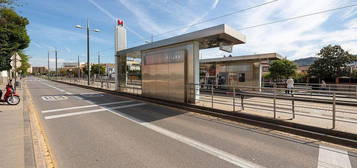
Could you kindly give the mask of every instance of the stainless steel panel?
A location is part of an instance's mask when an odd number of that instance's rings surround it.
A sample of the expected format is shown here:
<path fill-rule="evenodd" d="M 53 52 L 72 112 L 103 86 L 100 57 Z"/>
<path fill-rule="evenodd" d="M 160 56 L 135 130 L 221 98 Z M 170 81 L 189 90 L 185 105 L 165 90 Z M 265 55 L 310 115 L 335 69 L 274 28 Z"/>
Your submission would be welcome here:
<path fill-rule="evenodd" d="M 187 78 L 192 75 L 193 71 L 190 73 L 188 73 L 187 63 L 186 65 L 185 63 L 188 56 L 187 53 L 193 54 L 192 43 L 187 43 L 170 47 L 155 49 L 156 50 L 143 51 L 143 62 L 142 66 L 143 78 L 142 85 L 143 91 L 143 95 L 146 96 L 179 102 L 184 102 L 186 93 L 185 85 L 188 80 Z M 193 68 L 189 68 L 192 70 Z"/>

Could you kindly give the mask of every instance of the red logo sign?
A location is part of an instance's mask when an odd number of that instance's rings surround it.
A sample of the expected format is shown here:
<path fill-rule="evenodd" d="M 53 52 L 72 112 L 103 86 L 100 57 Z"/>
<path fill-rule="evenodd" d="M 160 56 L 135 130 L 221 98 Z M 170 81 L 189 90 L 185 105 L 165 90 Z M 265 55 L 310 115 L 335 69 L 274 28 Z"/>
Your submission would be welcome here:
<path fill-rule="evenodd" d="M 118 18 L 117 23 L 118 25 L 123 26 L 124 25 L 124 21 L 119 19 Z"/>

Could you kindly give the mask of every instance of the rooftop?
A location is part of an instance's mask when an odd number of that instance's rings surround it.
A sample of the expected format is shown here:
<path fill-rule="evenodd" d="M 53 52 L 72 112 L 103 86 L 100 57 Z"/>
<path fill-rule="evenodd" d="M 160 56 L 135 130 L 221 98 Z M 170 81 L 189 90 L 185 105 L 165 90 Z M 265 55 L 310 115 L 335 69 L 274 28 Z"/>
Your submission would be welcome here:
<path fill-rule="evenodd" d="M 200 61 L 200 63 L 205 63 L 220 62 L 237 61 L 257 60 L 264 60 L 271 59 L 269 60 L 276 59 L 283 59 L 283 58 L 280 54 L 276 53 L 266 53 L 262 54 L 246 55 L 239 56 L 225 57 L 218 58 L 204 59 L 202 59 Z"/>
<path fill-rule="evenodd" d="M 118 51 L 119 55 L 128 53 L 136 51 L 146 50 L 165 46 L 191 41 L 199 41 L 200 45 L 200 49 L 204 49 L 208 48 L 219 47 L 219 43 L 222 42 L 227 45 L 232 45 L 245 43 L 246 40 L 244 35 L 240 33 L 234 29 L 224 24 L 219 25 L 205 29 L 192 32 L 162 40 L 157 41 L 139 46 Z"/>

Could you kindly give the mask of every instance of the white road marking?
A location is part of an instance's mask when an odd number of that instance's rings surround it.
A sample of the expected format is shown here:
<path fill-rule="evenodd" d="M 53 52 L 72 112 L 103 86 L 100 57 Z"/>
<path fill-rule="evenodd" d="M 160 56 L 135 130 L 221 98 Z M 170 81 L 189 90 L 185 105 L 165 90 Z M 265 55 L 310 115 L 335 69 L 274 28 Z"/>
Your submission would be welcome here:
<path fill-rule="evenodd" d="M 263 168 L 263 166 L 254 163 L 234 155 L 216 148 L 202 143 L 189 138 L 171 131 L 165 129 L 152 124 L 147 122 L 144 122 L 138 119 L 132 117 L 123 113 L 116 111 L 112 111 L 116 109 L 117 109 L 137 106 L 146 104 L 144 103 L 138 103 L 140 104 L 135 104 L 111 108 L 101 107 L 101 109 L 85 111 L 58 115 L 46 116 L 45 119 L 51 119 L 64 117 L 78 115 L 98 112 L 103 111 L 109 111 L 114 114 L 127 119 L 133 122 L 141 125 L 147 128 L 166 136 L 193 147 L 202 151 L 210 154 L 235 165 L 244 168 Z"/>
<path fill-rule="evenodd" d="M 42 96 L 42 98 L 41 96 L 42 100 L 47 101 L 59 101 L 66 100 L 69 98 L 66 96 Z"/>
<path fill-rule="evenodd" d="M 109 111 L 114 114 L 129 120 L 135 123 L 143 126 L 149 129 L 166 136 L 193 147 L 197 149 L 210 154 L 228 162 L 240 167 L 245 168 L 263 168 L 263 166 L 254 163 L 229 153 L 216 148 L 205 144 L 194 140 L 174 132 L 168 130 L 157 126 L 152 124 L 151 123 L 142 121 L 136 118 L 134 118 L 126 114 L 122 113 L 118 111 L 114 111 L 109 108 L 105 108 Z"/>
<path fill-rule="evenodd" d="M 61 92 L 65 92 L 65 94 L 73 94 L 73 93 L 65 91 L 65 90 L 59 88 L 43 82 L 39 82 L 47 86 L 55 89 Z"/>
<path fill-rule="evenodd" d="M 79 115 L 93 113 L 97 112 L 106 111 L 109 109 L 112 110 L 125 108 L 134 107 L 138 106 L 145 105 L 145 103 L 136 103 L 138 104 L 133 104 L 120 106 L 111 108 L 105 108 L 101 107 L 100 109 L 84 111 L 71 113 L 61 114 L 57 115 L 45 116 L 44 118 L 47 120 L 51 119 L 60 118 L 66 117 Z"/>
<path fill-rule="evenodd" d="M 343 150 L 332 148 L 320 145 L 319 150 L 318 164 L 318 168 L 352 168 L 349 158 L 348 152 Z"/>
<path fill-rule="evenodd" d="M 77 109 L 85 108 L 94 107 L 100 106 L 111 105 L 116 104 L 129 103 L 134 101 L 128 100 L 128 101 L 112 102 L 108 103 L 96 104 L 89 105 L 79 106 L 64 108 L 56 109 L 48 110 L 40 111 L 43 113 L 57 112 L 62 111 Z"/>

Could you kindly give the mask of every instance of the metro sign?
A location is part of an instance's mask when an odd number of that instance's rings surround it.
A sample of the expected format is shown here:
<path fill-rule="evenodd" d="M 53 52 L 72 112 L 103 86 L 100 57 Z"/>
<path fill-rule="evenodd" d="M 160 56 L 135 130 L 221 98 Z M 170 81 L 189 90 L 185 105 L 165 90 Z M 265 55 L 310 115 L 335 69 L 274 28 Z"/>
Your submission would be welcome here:
<path fill-rule="evenodd" d="M 118 25 L 123 26 L 124 26 L 124 21 L 119 19 L 118 18 L 117 23 Z"/>

